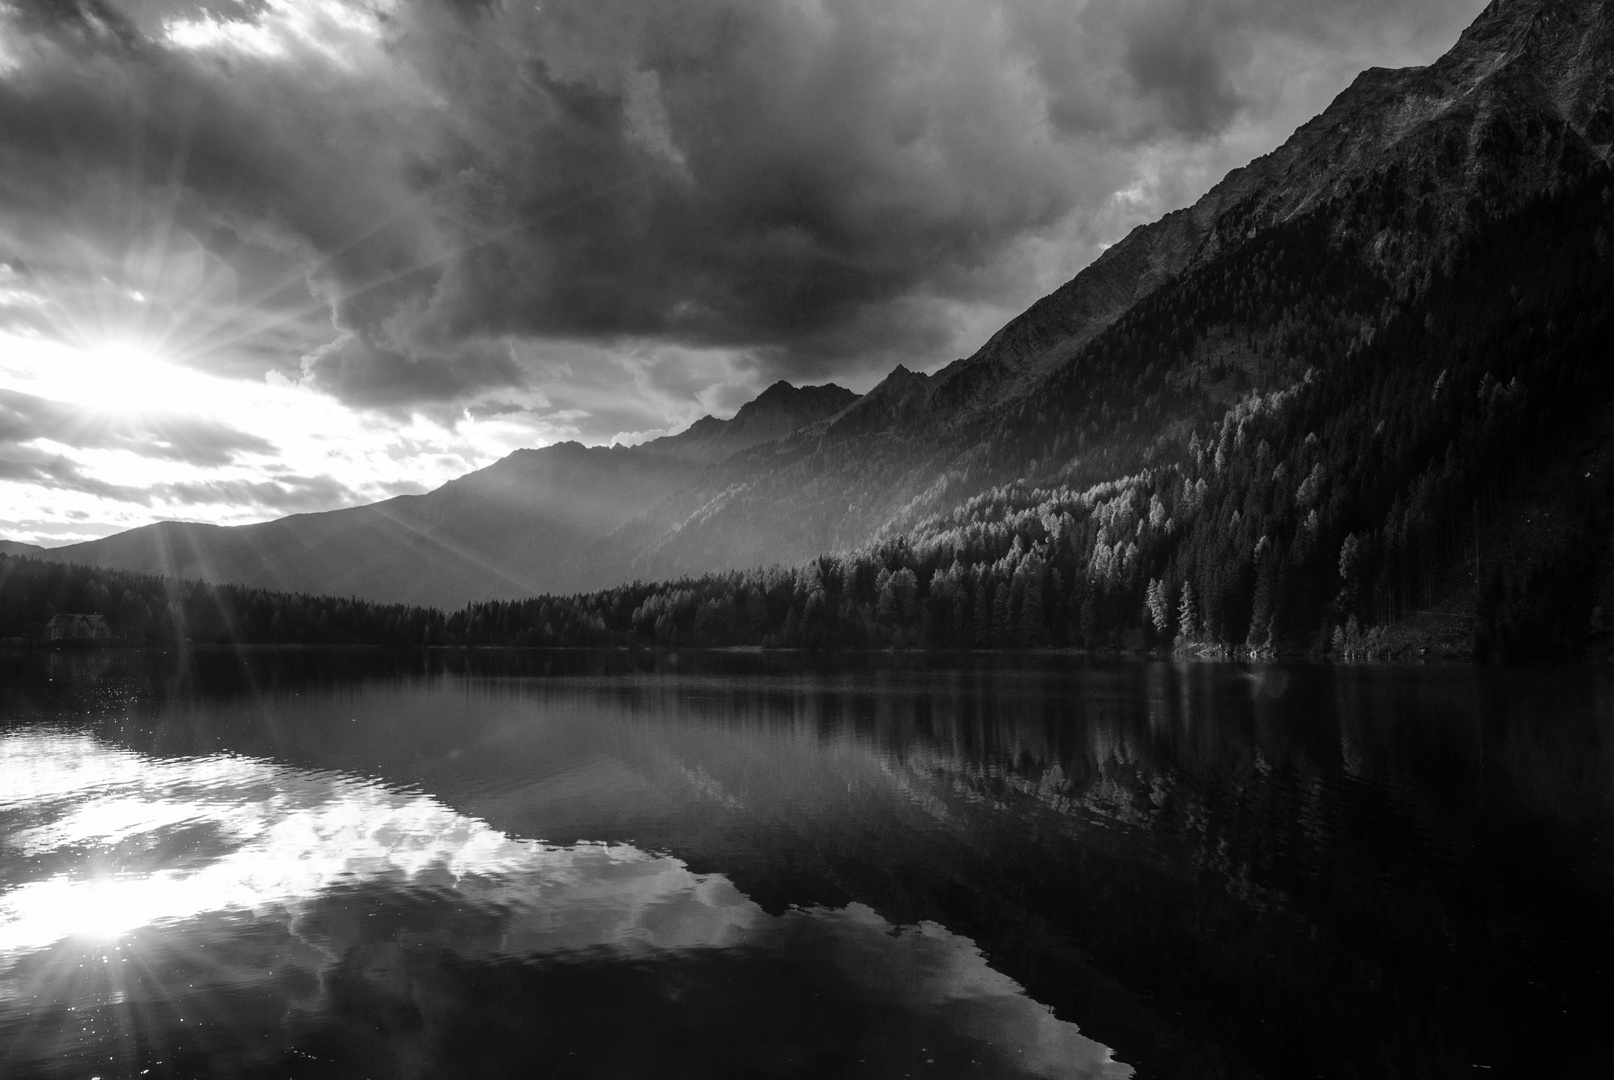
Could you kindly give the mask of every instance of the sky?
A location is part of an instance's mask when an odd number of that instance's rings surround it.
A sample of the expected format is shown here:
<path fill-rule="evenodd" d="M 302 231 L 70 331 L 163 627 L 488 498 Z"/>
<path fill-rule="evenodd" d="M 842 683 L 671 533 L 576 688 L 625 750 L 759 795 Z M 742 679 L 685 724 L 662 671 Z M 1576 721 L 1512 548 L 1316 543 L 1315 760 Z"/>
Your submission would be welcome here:
<path fill-rule="evenodd" d="M 527 445 L 636 443 L 733 410 L 777 379 L 868 389 L 896 365 L 932 371 L 964 355 L 1131 230 L 1197 198 L 1230 169 L 1274 148 L 1366 68 L 1431 62 L 1484 7 L 1476 0 L 0 0 L 0 538 L 56 546 L 171 518 L 233 525 L 424 491 Z"/>

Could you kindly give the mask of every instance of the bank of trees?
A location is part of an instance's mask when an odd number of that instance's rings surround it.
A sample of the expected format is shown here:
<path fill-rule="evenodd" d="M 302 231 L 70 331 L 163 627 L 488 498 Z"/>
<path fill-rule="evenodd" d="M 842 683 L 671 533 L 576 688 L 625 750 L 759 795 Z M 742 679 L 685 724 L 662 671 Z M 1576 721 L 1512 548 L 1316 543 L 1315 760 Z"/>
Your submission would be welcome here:
<path fill-rule="evenodd" d="M 298 643 L 322 645 L 359 644 L 410 646 L 448 643 L 446 614 L 427 608 L 373 603 L 357 599 L 299 594 L 181 580 L 73 564 L 61 564 L 28 558 L 0 556 L 0 638 L 42 639 L 50 619 L 58 613 L 97 613 L 106 617 L 118 641 L 163 646 L 186 642 L 213 643 Z"/>

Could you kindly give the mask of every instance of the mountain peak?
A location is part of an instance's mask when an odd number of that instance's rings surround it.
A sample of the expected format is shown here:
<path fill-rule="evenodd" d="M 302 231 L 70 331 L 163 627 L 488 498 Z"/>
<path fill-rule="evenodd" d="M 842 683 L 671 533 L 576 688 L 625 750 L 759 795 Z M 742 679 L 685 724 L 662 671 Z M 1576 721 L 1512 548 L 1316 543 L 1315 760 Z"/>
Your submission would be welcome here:
<path fill-rule="evenodd" d="M 837 436 L 847 436 L 884 430 L 914 418 L 928 405 L 932 395 L 933 381 L 930 376 L 911 371 L 899 362 L 885 378 L 835 420 L 830 429 Z"/>
<path fill-rule="evenodd" d="M 786 380 L 780 379 L 766 388 L 754 399 L 741 408 L 749 407 L 765 401 L 776 401 L 788 399 L 801 393 L 816 388 L 810 387 L 803 387 L 799 390 Z"/>
<path fill-rule="evenodd" d="M 928 375 L 908 369 L 905 365 L 898 363 L 886 377 L 872 390 L 870 394 L 886 389 L 905 388 L 928 383 L 931 379 Z"/>
<path fill-rule="evenodd" d="M 810 419 L 818 419 L 825 405 L 835 402 L 840 402 L 836 412 L 858 396 L 834 383 L 796 387 L 784 380 L 779 380 L 767 388 L 754 399 L 741 407 L 731 423 L 781 412 L 794 416 L 798 414 L 814 414 Z"/>
<path fill-rule="evenodd" d="M 1460 36 L 1459 43 L 1483 40 L 1507 39 L 1517 43 L 1531 37 L 1548 37 L 1572 27 L 1581 26 L 1607 11 L 1606 0 L 1492 0 Z"/>
<path fill-rule="evenodd" d="M 1614 5 L 1607 0 L 1493 0 L 1448 53 L 1426 67 L 1364 70 L 1320 115 L 1303 125 L 1278 149 L 1230 173 L 1195 204 L 1132 231 L 1071 280 L 1008 323 L 972 356 L 943 370 L 934 397 L 952 408 L 979 407 L 1031 389 L 1040 378 L 1065 363 L 1127 310 L 1167 282 L 1248 241 L 1263 229 L 1328 207 L 1377 206 L 1376 213 L 1335 212 L 1339 242 L 1367 245 L 1378 274 L 1398 285 L 1422 278 L 1438 244 L 1475 226 L 1471 216 L 1500 214 L 1592 162 L 1609 160 L 1614 139 Z"/>
<path fill-rule="evenodd" d="M 833 383 L 797 387 L 784 380 L 779 380 L 741 407 L 731 420 L 720 420 L 707 415 L 680 434 L 657 439 L 645 446 L 654 452 L 694 461 L 715 463 L 752 447 L 783 438 L 800 428 L 841 412 L 858 399 L 856 394 Z"/>

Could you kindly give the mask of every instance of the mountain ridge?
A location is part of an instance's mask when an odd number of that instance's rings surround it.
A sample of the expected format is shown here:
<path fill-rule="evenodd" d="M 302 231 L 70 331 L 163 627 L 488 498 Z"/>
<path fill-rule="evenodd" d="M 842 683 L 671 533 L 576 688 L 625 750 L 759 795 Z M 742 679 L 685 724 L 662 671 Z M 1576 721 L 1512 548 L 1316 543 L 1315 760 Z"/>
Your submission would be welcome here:
<path fill-rule="evenodd" d="M 1172 277 L 1263 227 L 1296 217 L 1326 200 L 1324 185 L 1331 182 L 1335 199 L 1348 195 L 1342 185 L 1370 170 L 1367 150 L 1392 148 L 1478 91 L 1564 20 L 1551 18 L 1552 6 L 1535 0 L 1493 0 L 1448 53 L 1429 65 L 1401 69 L 1367 68 L 1319 114 L 1270 152 L 1231 172 L 1192 205 L 1135 228 L 1067 283 L 1039 300 L 993 335 L 976 353 L 937 374 L 943 381 L 969 382 L 980 367 L 1045 370 L 1072 355 L 1123 311 Z M 1572 94 L 1564 86 L 1548 96 L 1567 123 L 1588 132 L 1589 149 L 1606 161 L 1614 135 L 1614 112 L 1605 78 L 1601 100 L 1592 98 L 1591 77 L 1581 77 Z M 1605 4 L 1570 0 L 1582 31 L 1577 54 L 1596 53 L 1604 62 L 1614 53 L 1614 33 Z M 1566 64 L 1558 82 L 1571 82 L 1598 66 Z M 1277 207 L 1256 197 L 1277 188 Z M 1573 96 L 1573 108 L 1563 108 L 1565 95 Z M 952 391 L 954 401 L 968 400 L 967 395 Z"/>
<path fill-rule="evenodd" d="M 232 527 L 169 520 L 80 544 L 25 552 L 47 560 L 292 591 L 360 596 L 370 600 L 458 606 L 473 598 L 574 591 L 603 584 L 592 560 L 600 540 L 672 489 L 687 483 L 711 465 L 777 438 L 776 432 L 842 412 L 858 395 L 832 384 L 797 388 L 779 381 L 727 420 L 706 417 L 684 432 L 636 446 L 591 447 L 572 441 L 519 450 L 424 494 L 399 496 L 377 503 Z"/>
<path fill-rule="evenodd" d="M 1276 230 L 1318 229 L 1335 279 L 1366 277 L 1375 283 L 1352 310 L 1312 313 L 1314 336 L 1368 337 L 1381 331 L 1395 304 L 1427 285 L 1456 244 L 1494 218 L 1507 214 L 1610 155 L 1602 134 L 1614 127 L 1609 10 L 1595 0 L 1569 0 L 1547 18 L 1541 0 L 1513 0 L 1490 5 L 1445 56 L 1421 68 L 1368 70 L 1274 151 L 1232 171 L 1194 204 L 1134 230 L 1072 279 L 999 330 L 980 350 L 932 375 L 927 405 L 880 431 L 801 432 L 787 454 L 788 477 L 716 477 L 662 513 L 663 530 L 719 493 L 753 520 L 825 518 L 810 534 L 843 548 L 898 533 L 987 487 L 1066 466 L 1094 481 L 1141 468 L 1144 447 L 1116 437 L 1111 414 L 1083 422 L 1107 448 L 1099 454 L 1071 456 L 1072 432 L 1048 433 L 1034 449 L 1005 454 L 1027 416 L 1056 413 L 1071 422 L 1072 387 L 1083 382 L 1083 358 L 1129 313 Z M 1160 424 L 1162 431 L 1205 421 L 1233 400 L 1239 375 L 1276 386 L 1302 375 L 1288 327 L 1248 325 L 1235 313 L 1194 341 L 1173 340 L 1173 355 L 1140 358 L 1147 364 L 1168 364 L 1201 390 L 1200 400 Z M 709 514 L 704 535 L 669 532 L 634 556 L 636 574 L 659 577 L 717 569 L 718 531 L 747 527 Z M 855 499 L 842 498 L 850 461 L 858 461 L 863 481 Z M 782 535 L 777 550 L 785 562 L 812 554 Z"/>

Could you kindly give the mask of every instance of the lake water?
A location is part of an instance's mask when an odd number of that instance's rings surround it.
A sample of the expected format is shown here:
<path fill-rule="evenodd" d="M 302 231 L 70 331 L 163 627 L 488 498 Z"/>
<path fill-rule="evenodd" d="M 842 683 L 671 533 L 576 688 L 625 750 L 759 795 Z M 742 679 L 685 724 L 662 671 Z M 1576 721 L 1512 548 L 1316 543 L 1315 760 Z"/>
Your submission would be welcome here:
<path fill-rule="evenodd" d="M 1067 658 L 535 653 L 17 653 L 0 655 L 0 1077 L 99 1077 L 1609 1077 L 1614 1066 L 1614 673 L 1605 668 L 1319 667 L 1071 661 Z"/>

